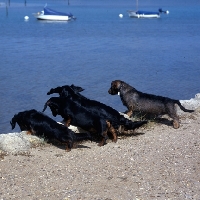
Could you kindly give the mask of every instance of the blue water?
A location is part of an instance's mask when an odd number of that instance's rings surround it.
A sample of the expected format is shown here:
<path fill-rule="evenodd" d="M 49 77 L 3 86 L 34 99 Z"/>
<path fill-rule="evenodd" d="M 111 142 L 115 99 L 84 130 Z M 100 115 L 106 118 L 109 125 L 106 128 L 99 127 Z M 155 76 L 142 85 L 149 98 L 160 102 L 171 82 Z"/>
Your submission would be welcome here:
<path fill-rule="evenodd" d="M 200 0 L 185 1 L 163 0 L 139 0 L 139 6 L 141 10 L 157 11 L 160 7 L 164 10 L 169 10 L 169 15 L 162 15 L 160 19 L 139 19 L 129 18 L 126 10 L 135 9 L 135 0 L 71 0 L 69 6 L 67 0 L 26 0 L 26 7 L 23 0 L 10 0 L 10 5 L 6 9 L 6 5 L 0 2 L 0 96 L 1 100 L 0 109 L 0 133 L 19 131 L 18 126 L 12 131 L 9 122 L 14 115 L 21 111 L 34 108 L 42 111 L 45 102 L 51 97 L 45 95 L 50 88 L 70 84 L 74 84 L 85 88 L 83 94 L 91 99 L 95 99 L 113 107 L 119 111 L 126 111 L 118 96 L 112 96 L 107 93 L 112 80 L 120 79 L 130 84 L 140 91 L 169 97 L 177 99 L 190 99 L 200 91 Z M 71 12 L 77 17 L 77 21 L 67 22 L 51 22 L 37 21 L 32 14 L 42 10 L 46 2 L 53 9 L 64 12 Z M 45 113 L 56 120 L 60 120 L 60 117 L 54 118 L 48 109 Z M 25 15 L 29 16 L 29 21 L 24 20 Z M 119 19 L 119 13 L 125 16 Z"/>

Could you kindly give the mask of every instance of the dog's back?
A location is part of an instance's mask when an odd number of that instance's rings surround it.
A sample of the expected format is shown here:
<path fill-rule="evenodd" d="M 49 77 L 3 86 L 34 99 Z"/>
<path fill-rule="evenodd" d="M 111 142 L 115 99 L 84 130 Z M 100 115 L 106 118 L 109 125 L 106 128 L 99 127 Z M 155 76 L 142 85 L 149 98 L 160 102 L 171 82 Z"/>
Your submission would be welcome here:
<path fill-rule="evenodd" d="M 89 99 L 86 97 L 80 94 L 81 89 L 77 89 L 78 86 L 76 86 L 76 90 L 73 89 L 72 86 L 66 86 L 59 87 L 59 93 L 61 97 L 66 97 L 70 98 L 77 104 L 78 104 L 86 109 L 90 112 L 94 113 L 99 116 L 108 120 L 112 122 L 113 127 L 118 128 L 119 120 L 120 120 L 120 116 L 119 112 L 109 106 L 106 105 L 98 101 Z M 60 88 L 62 88 L 62 91 L 60 91 Z"/>
<path fill-rule="evenodd" d="M 132 121 L 125 118 L 124 116 L 120 115 L 118 111 L 109 106 L 102 103 L 98 101 L 89 99 L 78 92 L 81 92 L 83 89 L 81 87 L 75 86 L 74 85 L 75 89 L 71 87 L 73 86 L 64 85 L 66 86 L 59 87 L 52 90 L 59 90 L 59 93 L 61 97 L 67 97 L 69 98 L 77 104 L 78 104 L 86 109 L 86 110 L 92 112 L 90 113 L 94 113 L 102 118 L 103 118 L 109 121 L 112 125 L 114 129 L 118 130 L 120 125 L 123 125 L 126 129 L 130 130 L 131 129 L 135 129 L 137 126 L 138 128 L 140 123 L 141 124 L 140 127 L 143 124 L 148 122 L 136 123 L 138 122 L 132 122 Z M 55 114 L 55 108 L 53 111 L 51 107 L 52 113 L 54 112 Z"/>
<path fill-rule="evenodd" d="M 47 105 L 52 109 L 50 110 L 54 110 L 54 113 L 57 112 L 57 114 L 62 116 L 62 117 L 66 123 L 66 125 L 70 125 L 69 124 L 80 127 L 88 132 L 97 134 L 102 137 L 102 141 L 100 145 L 100 146 L 104 144 L 107 137 L 107 133 L 109 126 L 107 120 L 105 119 L 93 112 L 89 111 L 84 107 L 78 104 L 74 101 L 69 96 L 67 97 L 53 97 L 49 99 Z M 112 133 L 114 138 L 116 138 L 116 131 L 115 133 L 113 129 Z M 52 108 L 50 107 L 53 106 Z"/>
<path fill-rule="evenodd" d="M 176 103 L 184 112 L 193 112 L 193 110 L 189 110 L 185 108 L 181 105 L 179 100 L 176 100 L 166 97 L 159 96 L 151 94 L 144 93 L 136 90 L 135 88 L 124 82 L 119 80 L 114 80 L 116 81 L 112 81 L 110 89 L 108 90 L 109 94 L 114 95 L 119 94 L 123 104 L 125 106 L 129 109 L 128 110 L 127 114 L 130 116 L 135 112 L 148 113 L 158 115 L 168 114 L 173 120 L 174 129 L 179 127 L 179 118 L 176 112 L 176 106 L 175 108 Z"/>
<path fill-rule="evenodd" d="M 144 93 L 137 90 L 133 87 L 123 81 L 117 80 L 116 81 L 112 81 L 111 86 L 111 87 L 108 92 L 112 95 L 116 95 L 117 93 L 119 94 L 123 104 L 125 106 L 128 108 L 131 108 L 135 111 L 140 111 L 153 113 L 160 114 L 165 114 L 167 109 L 170 104 L 172 105 L 177 104 L 183 111 L 188 112 L 193 112 L 193 110 L 190 110 L 186 109 L 181 105 L 179 100 L 175 100 L 170 98 L 156 95 L 152 94 Z"/>
<path fill-rule="evenodd" d="M 56 139 L 61 142 L 67 144 L 67 149 L 69 149 L 70 150 L 72 146 L 75 141 L 90 140 L 91 140 L 91 138 L 90 134 L 86 133 L 84 133 L 76 134 L 65 126 L 58 123 L 54 120 L 47 116 L 42 113 L 35 110 L 31 110 L 27 111 L 21 112 L 14 116 L 12 120 L 11 121 L 11 125 L 14 124 L 19 123 L 19 125 L 23 124 L 26 128 L 29 131 L 33 134 L 37 136 L 44 137 L 51 140 L 52 139 Z"/>
<path fill-rule="evenodd" d="M 89 130 L 92 126 L 96 125 L 97 121 L 101 121 L 101 117 L 92 112 L 91 112 L 87 110 L 83 107 L 74 101 L 68 96 L 69 97 L 54 97 L 50 98 L 47 102 L 49 103 L 45 103 L 45 109 L 47 104 L 50 108 L 58 110 L 57 111 L 57 115 L 61 115 L 66 121 L 69 117 L 71 121 L 70 123 L 75 126 L 78 126 L 86 130 Z"/>

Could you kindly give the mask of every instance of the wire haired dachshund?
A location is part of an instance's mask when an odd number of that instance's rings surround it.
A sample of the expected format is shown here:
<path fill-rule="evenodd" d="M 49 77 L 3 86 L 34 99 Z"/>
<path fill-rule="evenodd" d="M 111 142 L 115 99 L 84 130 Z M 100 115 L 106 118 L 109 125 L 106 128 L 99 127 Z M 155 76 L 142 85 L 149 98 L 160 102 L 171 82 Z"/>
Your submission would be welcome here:
<path fill-rule="evenodd" d="M 158 96 L 151 94 L 144 93 L 137 90 L 133 87 L 123 81 L 119 80 L 116 80 L 111 82 L 111 86 L 109 90 L 108 91 L 109 94 L 114 95 L 119 94 L 124 107 L 125 105 L 128 109 L 127 115 L 130 117 L 135 111 L 145 113 L 160 115 L 166 114 L 173 119 L 173 127 L 176 129 L 180 127 L 179 120 L 179 118 L 176 112 L 176 109 L 175 104 L 177 104 L 180 108 L 182 110 L 185 112 L 192 112 L 195 110 L 189 110 L 185 108 L 181 105 L 180 101 L 178 100 L 171 99 L 167 97 Z"/>
<path fill-rule="evenodd" d="M 87 98 L 78 92 L 80 92 L 84 90 L 84 89 L 78 86 L 71 85 L 72 86 L 67 85 L 55 88 L 51 88 L 51 90 L 46 94 L 50 95 L 48 94 L 58 93 L 61 97 L 65 97 L 69 98 L 77 104 L 83 107 L 88 111 L 92 112 L 111 123 L 111 127 L 118 131 L 121 124 L 125 129 L 129 130 L 133 130 L 147 123 L 147 121 L 138 121 L 132 122 L 134 121 L 129 120 L 122 115 L 116 110 L 111 107 L 104 104 L 95 100 L 92 100 Z M 52 115 L 55 111 L 53 108 L 52 113 Z"/>
<path fill-rule="evenodd" d="M 74 142 L 76 142 L 86 140 L 91 140 L 91 137 L 89 133 L 79 133 L 77 134 L 63 125 L 58 123 L 49 117 L 40 112 L 37 111 L 33 109 L 32 110 L 24 111 L 14 115 L 14 116 L 10 122 L 12 129 L 14 129 L 17 123 L 22 131 L 27 131 L 27 134 L 33 134 L 37 136 L 44 137 L 51 140 L 52 139 L 56 139 L 60 142 L 66 144 L 66 151 L 70 151 L 73 146 Z"/>

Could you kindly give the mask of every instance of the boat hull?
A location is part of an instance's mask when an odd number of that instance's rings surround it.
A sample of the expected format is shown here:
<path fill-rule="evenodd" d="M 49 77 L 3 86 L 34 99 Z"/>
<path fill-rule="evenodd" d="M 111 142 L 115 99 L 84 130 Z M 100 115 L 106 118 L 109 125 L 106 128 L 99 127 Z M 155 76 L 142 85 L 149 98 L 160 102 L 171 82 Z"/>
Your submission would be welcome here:
<path fill-rule="evenodd" d="M 156 12 L 155 13 L 153 12 L 149 12 L 135 11 L 127 11 L 129 16 L 129 17 L 138 18 L 160 18 L 160 14 Z"/>
<path fill-rule="evenodd" d="M 39 15 L 35 17 L 39 20 L 43 20 L 58 21 L 67 21 L 71 19 L 71 17 L 67 16 L 53 15 Z"/>

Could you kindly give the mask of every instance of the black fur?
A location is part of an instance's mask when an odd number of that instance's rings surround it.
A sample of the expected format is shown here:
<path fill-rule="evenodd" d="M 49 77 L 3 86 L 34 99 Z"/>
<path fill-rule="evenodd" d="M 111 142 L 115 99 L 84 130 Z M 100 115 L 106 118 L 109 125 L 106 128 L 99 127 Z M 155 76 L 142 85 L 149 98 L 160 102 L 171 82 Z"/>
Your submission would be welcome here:
<path fill-rule="evenodd" d="M 109 121 L 114 129 L 118 130 L 120 125 L 123 125 L 125 129 L 129 130 L 133 130 L 147 123 L 147 121 L 138 121 L 132 122 L 134 121 L 129 120 L 122 115 L 116 110 L 111 107 L 104 104 L 95 100 L 92 100 L 87 98 L 79 93 L 81 91 L 76 89 L 75 90 L 70 86 L 66 85 L 64 86 L 55 88 L 50 90 L 52 92 L 48 92 L 47 94 L 58 93 L 62 97 L 67 97 L 74 101 L 75 102 L 89 111 Z M 54 115 L 55 110 L 51 110 L 53 115 Z"/>
<path fill-rule="evenodd" d="M 83 107 L 78 104 L 69 97 L 51 97 L 45 104 L 43 111 L 44 112 L 47 107 L 48 106 L 49 106 L 52 112 L 53 116 L 60 115 L 61 115 L 65 122 L 66 122 L 66 126 L 69 126 L 69 124 L 80 127 L 85 130 L 90 132 L 91 133 L 96 133 L 102 137 L 102 140 L 99 144 L 100 147 L 106 143 L 107 135 L 108 130 L 110 130 L 113 135 L 113 141 L 116 142 L 117 140 L 117 134 L 116 132 L 112 127 L 109 122 L 95 113 L 87 110 Z"/>
<path fill-rule="evenodd" d="M 47 92 L 47 95 L 54 94 L 52 93 L 57 93 L 61 96 L 66 96 L 63 94 L 63 90 L 65 87 L 69 87 L 73 90 L 78 93 L 79 92 L 85 91 L 84 90 L 82 87 L 76 86 L 72 84 L 71 86 L 66 85 L 64 86 L 60 86 L 56 88 L 51 88 L 49 92 Z"/>
<path fill-rule="evenodd" d="M 74 143 L 75 142 L 85 140 L 91 140 L 91 137 L 89 133 L 79 133 L 77 134 L 72 131 L 65 126 L 61 124 L 59 124 L 55 121 L 49 117 L 40 112 L 37 111 L 33 109 L 34 110 L 23 111 L 25 112 L 20 112 L 13 117 L 10 123 L 13 130 L 15 127 L 16 123 L 20 126 L 21 130 L 26 131 L 24 130 L 29 131 L 26 133 L 33 134 L 38 136 L 42 136 L 48 139 L 56 139 L 61 142 L 66 144 L 67 146 L 66 151 L 70 151 Z"/>

